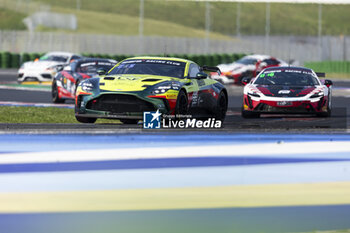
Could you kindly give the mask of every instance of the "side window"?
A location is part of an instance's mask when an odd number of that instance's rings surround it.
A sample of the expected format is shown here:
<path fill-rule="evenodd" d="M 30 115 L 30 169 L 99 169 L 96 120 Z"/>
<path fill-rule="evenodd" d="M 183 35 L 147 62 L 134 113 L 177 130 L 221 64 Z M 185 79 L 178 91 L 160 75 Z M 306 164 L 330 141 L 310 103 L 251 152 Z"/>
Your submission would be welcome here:
<path fill-rule="evenodd" d="M 196 76 L 200 71 L 200 69 L 198 65 L 192 63 L 191 65 L 190 63 L 189 72 L 189 77 L 192 78 L 196 77 Z"/>

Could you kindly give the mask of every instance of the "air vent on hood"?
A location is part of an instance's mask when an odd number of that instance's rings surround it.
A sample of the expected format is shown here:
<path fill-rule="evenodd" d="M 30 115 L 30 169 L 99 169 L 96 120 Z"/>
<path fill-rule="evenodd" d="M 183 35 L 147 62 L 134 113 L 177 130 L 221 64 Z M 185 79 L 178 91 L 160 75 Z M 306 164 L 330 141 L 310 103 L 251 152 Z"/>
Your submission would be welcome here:
<path fill-rule="evenodd" d="M 142 82 L 153 82 L 161 80 L 162 79 L 146 79 L 142 80 Z"/>
<path fill-rule="evenodd" d="M 104 80 L 114 80 L 116 78 L 112 77 L 105 77 Z"/>

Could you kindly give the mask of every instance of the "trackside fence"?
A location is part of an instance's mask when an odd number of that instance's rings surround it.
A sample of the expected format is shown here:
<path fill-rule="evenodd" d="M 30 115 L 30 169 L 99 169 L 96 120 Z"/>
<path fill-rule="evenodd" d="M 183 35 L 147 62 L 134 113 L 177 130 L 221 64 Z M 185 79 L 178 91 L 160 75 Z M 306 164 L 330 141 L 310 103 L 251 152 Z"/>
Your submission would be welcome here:
<path fill-rule="evenodd" d="M 201 54 L 167 54 L 168 57 L 175 57 L 188 59 L 193 61 L 200 65 L 204 65 L 215 66 L 222 63 L 229 63 L 237 60 L 246 54 Z M 1 68 L 19 68 L 21 64 L 27 61 L 32 61 L 38 58 L 45 53 L 22 53 L 22 54 L 6 52 L 0 52 L 0 60 Z M 120 61 L 125 59 L 132 56 L 131 55 L 121 54 L 112 55 L 108 54 L 100 54 L 86 53 L 82 53 L 83 56 L 89 57 L 93 57 L 114 59 Z M 149 56 L 164 56 L 164 54 L 151 55 Z"/>
<path fill-rule="evenodd" d="M 103 35 L 95 34 L 80 34 L 57 32 L 39 32 L 17 31 L 0 30 L 0 51 L 8 51 L 14 53 L 39 53 L 47 51 L 68 51 L 76 53 L 112 54 L 125 54 L 129 56 L 137 54 L 226 54 L 239 54 L 243 53 L 248 54 L 266 54 L 277 57 L 286 61 L 297 61 L 301 65 L 308 61 L 347 61 L 350 57 L 350 38 L 347 36 L 323 36 L 320 38 L 313 36 L 251 36 L 229 37 L 225 39 L 178 37 L 144 36 Z"/>

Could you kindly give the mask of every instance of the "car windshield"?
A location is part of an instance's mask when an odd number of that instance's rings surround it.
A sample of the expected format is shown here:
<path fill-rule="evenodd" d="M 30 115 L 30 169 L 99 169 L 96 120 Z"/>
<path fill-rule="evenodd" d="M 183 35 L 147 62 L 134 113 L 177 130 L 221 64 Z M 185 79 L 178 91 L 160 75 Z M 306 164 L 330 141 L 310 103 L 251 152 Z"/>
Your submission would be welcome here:
<path fill-rule="evenodd" d="M 243 58 L 239 60 L 235 63 L 237 63 L 247 65 L 255 65 L 257 61 L 257 59 L 247 58 Z"/>
<path fill-rule="evenodd" d="M 311 71 L 301 70 L 274 70 L 272 71 L 267 71 L 259 75 L 259 76 L 254 83 L 255 84 L 268 85 L 276 85 L 297 86 L 312 86 L 319 85 L 319 83 L 317 79 Z"/>
<path fill-rule="evenodd" d="M 94 61 L 92 62 L 88 62 L 79 64 L 77 68 L 76 69 L 77 72 L 85 73 L 90 74 L 97 74 L 97 71 L 101 69 L 105 70 L 106 72 L 110 70 L 115 64 L 116 63 L 106 62 L 98 62 Z"/>
<path fill-rule="evenodd" d="M 65 56 L 49 55 L 45 55 L 39 58 L 41 59 L 38 60 L 43 61 L 51 61 L 62 62 L 66 62 L 68 59 L 69 58 Z"/>
<path fill-rule="evenodd" d="M 184 78 L 184 73 L 186 64 L 185 62 L 181 62 L 169 60 L 145 59 L 139 59 L 135 60 L 127 60 L 123 62 L 116 67 L 108 73 L 109 75 L 124 74 L 142 74 L 162 76 L 166 76 L 178 78 Z"/>

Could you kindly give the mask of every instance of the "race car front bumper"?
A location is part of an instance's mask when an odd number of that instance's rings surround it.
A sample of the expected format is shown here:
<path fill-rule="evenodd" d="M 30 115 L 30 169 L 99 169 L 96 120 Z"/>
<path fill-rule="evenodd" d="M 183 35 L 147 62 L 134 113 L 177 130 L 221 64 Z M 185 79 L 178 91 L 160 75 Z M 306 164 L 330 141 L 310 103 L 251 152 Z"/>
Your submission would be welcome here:
<path fill-rule="evenodd" d="M 116 119 L 143 119 L 143 112 L 156 111 L 159 109 L 160 113 L 168 113 L 168 107 L 165 100 L 160 98 L 155 98 L 141 97 L 134 94 L 127 93 L 104 93 L 97 96 L 92 97 L 91 95 L 81 95 L 77 96 L 76 103 L 76 116 L 99 118 Z"/>
<path fill-rule="evenodd" d="M 294 98 L 289 100 L 288 98 L 284 99 L 276 100 L 277 101 L 260 99 L 253 98 L 248 95 L 244 95 L 243 110 L 252 112 L 261 113 L 278 114 L 282 113 L 297 114 L 306 114 L 326 112 L 328 111 L 327 104 L 328 98 L 322 97 L 316 99 L 310 100 L 303 98 L 297 99 L 299 98 Z"/>
<path fill-rule="evenodd" d="M 53 78 L 54 74 L 49 72 L 44 72 L 40 73 L 34 72 L 23 72 L 19 71 L 17 80 L 18 82 L 33 81 L 37 81 L 42 82 L 51 81 Z"/>

